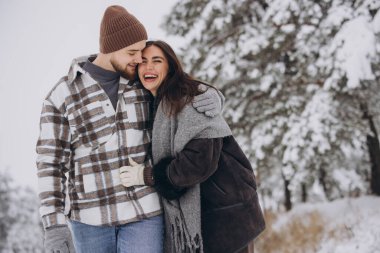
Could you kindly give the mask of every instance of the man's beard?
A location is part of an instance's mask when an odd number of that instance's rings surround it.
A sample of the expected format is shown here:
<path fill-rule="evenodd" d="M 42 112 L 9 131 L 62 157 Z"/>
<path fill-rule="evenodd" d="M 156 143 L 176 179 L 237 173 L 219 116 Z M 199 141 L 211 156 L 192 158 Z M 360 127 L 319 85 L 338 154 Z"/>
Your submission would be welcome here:
<path fill-rule="evenodd" d="M 132 68 L 128 68 L 128 65 L 125 65 L 125 67 L 123 67 L 119 64 L 112 61 L 111 60 L 111 64 L 116 71 L 120 73 L 121 76 L 129 80 L 133 80 L 135 78 L 135 74 L 136 70 L 132 71 Z"/>

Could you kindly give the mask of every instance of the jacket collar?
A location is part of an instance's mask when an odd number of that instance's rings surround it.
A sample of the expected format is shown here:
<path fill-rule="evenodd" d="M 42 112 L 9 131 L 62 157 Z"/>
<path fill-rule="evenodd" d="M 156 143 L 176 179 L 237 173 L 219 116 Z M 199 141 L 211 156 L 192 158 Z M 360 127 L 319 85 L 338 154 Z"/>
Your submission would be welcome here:
<path fill-rule="evenodd" d="M 83 74 L 83 78 L 89 83 L 93 84 L 97 82 L 89 75 L 85 73 L 87 73 L 83 68 L 83 66 L 88 59 L 96 58 L 97 54 L 90 54 L 92 55 L 83 56 L 73 59 L 67 76 L 68 78 L 68 82 L 69 84 L 73 83 L 76 78 Z M 120 86 L 119 93 L 127 85 L 131 85 L 134 84 L 127 79 L 123 77 L 120 77 Z"/>
<path fill-rule="evenodd" d="M 87 56 L 83 56 L 73 59 L 67 76 L 68 78 L 68 83 L 70 83 L 70 84 L 80 75 L 86 73 L 83 69 L 82 67 L 83 65 L 89 58 L 96 57 L 95 53 L 94 55 Z"/>

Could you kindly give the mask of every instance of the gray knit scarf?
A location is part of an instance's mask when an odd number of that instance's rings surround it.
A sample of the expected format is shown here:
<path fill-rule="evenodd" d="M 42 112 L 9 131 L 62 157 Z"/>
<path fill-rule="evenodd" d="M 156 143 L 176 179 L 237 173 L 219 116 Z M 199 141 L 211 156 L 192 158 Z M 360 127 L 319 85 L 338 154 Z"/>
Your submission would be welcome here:
<path fill-rule="evenodd" d="M 228 136 L 232 134 L 229 127 L 223 118 L 219 115 L 213 118 L 208 117 L 203 114 L 196 111 L 191 104 L 186 105 L 182 111 L 175 117 L 168 117 L 163 110 L 162 100 L 157 109 L 153 127 L 152 147 L 153 159 L 155 165 L 161 159 L 169 156 L 174 157 L 178 154 L 190 140 L 197 138 L 215 138 Z M 196 252 L 203 253 L 203 246 L 201 232 L 201 224 L 200 187 L 199 184 L 189 188 L 186 192 L 180 199 L 171 201 L 162 198 L 162 202 L 164 210 L 165 224 L 165 253 L 194 253 Z M 215 92 L 212 88 L 206 92 Z"/>

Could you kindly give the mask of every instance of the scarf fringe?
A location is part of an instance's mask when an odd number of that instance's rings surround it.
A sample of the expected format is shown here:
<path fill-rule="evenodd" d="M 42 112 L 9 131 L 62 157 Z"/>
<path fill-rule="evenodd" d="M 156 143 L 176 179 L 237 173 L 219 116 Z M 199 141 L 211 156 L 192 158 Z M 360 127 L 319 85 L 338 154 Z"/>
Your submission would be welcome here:
<path fill-rule="evenodd" d="M 203 245 L 202 236 L 197 233 L 191 236 L 187 227 L 185 219 L 181 210 L 177 207 L 172 204 L 168 204 L 170 205 L 166 205 L 166 210 L 164 211 L 171 214 L 166 216 L 169 221 L 171 229 L 171 234 L 170 238 L 173 244 L 171 248 L 172 248 L 171 253 L 203 253 Z"/>

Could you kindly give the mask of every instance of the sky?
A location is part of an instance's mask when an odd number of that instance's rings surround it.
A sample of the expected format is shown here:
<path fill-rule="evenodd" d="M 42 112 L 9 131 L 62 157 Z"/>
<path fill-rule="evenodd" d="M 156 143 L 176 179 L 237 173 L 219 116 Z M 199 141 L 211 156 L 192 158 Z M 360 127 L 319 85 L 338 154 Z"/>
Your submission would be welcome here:
<path fill-rule="evenodd" d="M 169 13 L 176 0 L 162 0 L 158 1 L 146 0 L 113 1 L 97 0 L 67 0 L 63 1 L 53 0 L 0 0 L 0 113 L 1 117 L 0 130 L 0 171 L 7 171 L 14 179 L 15 185 L 27 185 L 37 190 L 37 171 L 35 163 L 36 157 L 35 146 L 39 132 L 39 118 L 44 97 L 62 76 L 66 75 L 73 58 L 98 52 L 99 27 L 105 9 L 109 6 L 115 4 L 122 5 L 143 23 L 150 39 L 162 39 L 170 43 L 176 51 L 181 47 L 181 39 L 173 36 L 168 36 L 160 27 L 163 17 Z"/>

